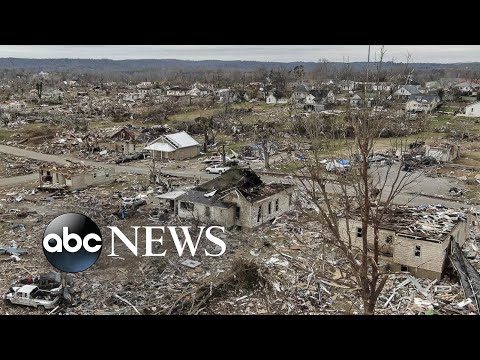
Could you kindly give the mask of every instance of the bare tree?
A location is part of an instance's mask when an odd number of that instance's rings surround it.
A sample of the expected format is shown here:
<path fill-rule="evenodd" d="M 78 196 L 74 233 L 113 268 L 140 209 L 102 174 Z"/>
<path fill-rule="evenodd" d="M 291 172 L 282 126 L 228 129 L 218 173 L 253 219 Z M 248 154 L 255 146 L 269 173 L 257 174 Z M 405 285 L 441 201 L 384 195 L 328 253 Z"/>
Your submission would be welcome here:
<path fill-rule="evenodd" d="M 380 236 L 381 225 L 398 194 L 413 185 L 419 175 L 414 173 L 402 171 L 403 161 L 401 156 L 398 164 L 391 164 L 373 171 L 369 170 L 369 157 L 374 148 L 375 140 L 385 125 L 386 120 L 384 115 L 373 114 L 365 109 L 350 114 L 349 121 L 355 132 L 354 142 L 349 145 L 349 157 L 352 169 L 349 173 L 337 174 L 327 171 L 322 158 L 325 154 L 318 141 L 322 136 L 323 130 L 315 119 L 304 119 L 307 136 L 313 146 L 305 162 L 305 167 L 297 171 L 295 176 L 300 186 L 299 194 L 301 199 L 314 205 L 315 212 L 305 212 L 304 215 L 317 221 L 325 230 L 326 241 L 337 247 L 347 260 L 353 276 L 358 286 L 366 314 L 374 314 L 376 302 L 387 280 L 387 273 L 380 271 L 379 258 L 383 251 Z M 406 149 L 406 139 L 395 141 L 392 146 L 399 150 Z M 352 238 L 353 221 L 361 223 L 357 236 Z"/>
<path fill-rule="evenodd" d="M 195 121 L 202 129 L 202 131 L 204 135 L 204 152 L 206 153 L 207 152 L 209 136 L 208 135 L 209 130 L 212 128 L 213 124 L 213 118 L 211 117 L 208 118 L 204 117 L 196 117 Z"/>
<path fill-rule="evenodd" d="M 265 169 L 270 169 L 270 165 L 269 160 L 275 145 L 274 141 L 278 133 L 277 129 L 278 125 L 275 121 L 270 121 L 258 120 L 254 126 L 255 130 L 255 139 L 261 147 L 264 159 Z"/>

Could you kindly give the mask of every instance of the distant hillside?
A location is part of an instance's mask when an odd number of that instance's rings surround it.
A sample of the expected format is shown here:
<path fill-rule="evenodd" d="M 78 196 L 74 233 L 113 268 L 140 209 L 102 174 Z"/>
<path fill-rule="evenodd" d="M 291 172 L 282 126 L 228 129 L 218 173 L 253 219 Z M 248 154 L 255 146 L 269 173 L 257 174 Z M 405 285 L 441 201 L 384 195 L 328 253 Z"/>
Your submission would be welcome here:
<path fill-rule="evenodd" d="M 181 70 L 185 71 L 198 70 L 224 70 L 253 71 L 262 67 L 268 70 L 282 67 L 286 69 L 291 69 L 299 65 L 303 65 L 306 71 L 312 70 L 318 66 L 318 63 L 312 62 L 291 62 L 287 63 L 281 62 L 239 61 L 206 60 L 200 61 L 196 61 L 169 59 L 114 60 L 104 59 L 36 59 L 14 58 L 0 58 L 0 69 L 19 69 L 37 72 L 37 71 L 66 72 L 73 71 L 77 72 L 90 71 L 121 72 L 159 70 Z M 411 65 L 418 70 L 455 69 L 465 69 L 467 66 L 469 70 L 480 69 L 480 63 L 466 63 L 448 64 L 426 63 L 416 63 Z M 353 70 L 357 70 L 364 69 L 367 63 L 365 62 L 352 62 L 350 64 Z M 405 65 L 401 63 L 397 63 L 387 62 L 383 64 L 383 68 L 398 67 Z M 343 63 L 329 63 L 338 68 L 343 67 Z"/>

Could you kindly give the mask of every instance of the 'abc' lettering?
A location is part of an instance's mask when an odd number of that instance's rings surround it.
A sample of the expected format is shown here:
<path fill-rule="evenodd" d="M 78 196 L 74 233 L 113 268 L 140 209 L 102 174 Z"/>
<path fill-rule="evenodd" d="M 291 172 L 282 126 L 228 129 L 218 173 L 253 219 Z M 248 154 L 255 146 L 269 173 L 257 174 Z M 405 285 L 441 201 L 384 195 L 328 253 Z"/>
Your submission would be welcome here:
<path fill-rule="evenodd" d="M 43 246 L 45 250 L 51 253 L 62 252 L 64 248 L 67 252 L 74 253 L 78 251 L 83 247 L 87 252 L 94 253 L 100 250 L 101 246 L 101 238 L 97 235 L 93 233 L 86 235 L 83 239 L 78 235 L 74 233 L 69 234 L 68 227 L 63 227 L 62 239 L 59 235 L 52 233 L 46 236 L 43 240 Z M 95 240 L 96 245 L 90 247 L 89 240 Z M 76 241 L 74 247 L 69 245 L 70 240 Z M 51 239 L 55 241 L 55 245 L 51 245 L 50 243 Z"/>

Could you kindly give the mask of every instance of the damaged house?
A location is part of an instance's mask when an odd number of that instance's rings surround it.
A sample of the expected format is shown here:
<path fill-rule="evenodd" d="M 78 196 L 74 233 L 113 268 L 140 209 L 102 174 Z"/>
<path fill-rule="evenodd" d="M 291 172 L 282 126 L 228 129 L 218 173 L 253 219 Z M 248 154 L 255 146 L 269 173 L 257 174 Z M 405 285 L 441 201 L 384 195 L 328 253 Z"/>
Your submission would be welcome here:
<path fill-rule="evenodd" d="M 101 149 L 111 150 L 122 153 L 126 154 L 130 154 L 139 152 L 143 150 L 144 146 L 142 142 L 138 140 L 138 134 L 134 131 L 125 127 L 121 127 L 123 128 L 113 130 L 108 133 L 104 141 L 100 143 Z"/>
<path fill-rule="evenodd" d="M 112 182 L 115 180 L 114 174 L 115 174 L 114 168 L 98 168 L 76 163 L 70 163 L 62 166 L 55 164 L 49 164 L 40 166 L 39 171 L 39 187 L 43 189 L 56 189 L 75 190 L 88 188 L 90 186 L 100 185 Z"/>
<path fill-rule="evenodd" d="M 430 95 L 423 94 L 418 95 L 413 95 L 409 96 L 404 109 L 408 112 L 421 112 L 428 113 L 436 109 L 440 103 L 440 97 L 437 95 L 428 94 Z"/>
<path fill-rule="evenodd" d="M 454 160 L 460 157 L 460 153 L 459 146 L 455 144 L 445 143 L 434 145 L 426 145 L 426 149 L 425 154 L 426 156 L 430 156 L 434 158 L 438 161 L 445 162 L 449 162 Z"/>
<path fill-rule="evenodd" d="M 204 223 L 216 224 L 229 229 L 233 227 L 251 229 L 255 228 L 281 215 L 292 208 L 292 200 L 294 185 L 278 183 L 265 184 L 255 172 L 250 169 L 231 169 L 223 174 L 190 190 L 176 200 L 177 213 L 180 218 L 192 218 Z"/>
<path fill-rule="evenodd" d="M 462 211 L 439 206 L 422 206 L 416 207 L 400 206 L 386 210 L 382 224 L 379 229 L 378 240 L 380 255 L 380 259 L 386 263 L 389 270 L 395 272 L 403 271 L 411 273 L 416 276 L 434 279 L 440 279 L 446 267 L 448 258 L 451 254 L 454 243 L 458 243 L 462 247 L 469 235 L 470 216 Z M 362 248 L 363 231 L 362 224 L 359 214 L 351 214 L 348 221 L 344 218 L 339 221 L 339 229 L 343 239 L 347 241 L 351 240 L 353 246 Z M 374 237 L 373 227 L 368 227 L 367 236 L 369 248 L 373 249 Z"/>
<path fill-rule="evenodd" d="M 150 151 L 153 159 L 158 160 L 180 160 L 189 159 L 198 156 L 200 153 L 200 144 L 188 134 L 184 131 L 172 134 L 165 134 L 161 135 L 156 139 L 147 145 L 144 149 Z"/>
<path fill-rule="evenodd" d="M 264 148 L 262 144 L 251 144 L 243 146 L 240 149 L 240 154 L 245 158 L 257 158 L 263 160 L 264 158 Z M 266 145 L 267 150 L 268 148 L 269 155 L 273 155 L 277 153 L 278 151 L 278 146 L 276 143 L 268 142 Z"/>

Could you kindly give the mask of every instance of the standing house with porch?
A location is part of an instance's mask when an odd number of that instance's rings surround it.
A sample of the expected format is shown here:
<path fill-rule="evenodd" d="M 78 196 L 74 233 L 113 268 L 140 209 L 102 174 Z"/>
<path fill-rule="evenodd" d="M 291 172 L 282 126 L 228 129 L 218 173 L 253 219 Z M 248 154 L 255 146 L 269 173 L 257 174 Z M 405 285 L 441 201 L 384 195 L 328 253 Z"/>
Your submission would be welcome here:
<path fill-rule="evenodd" d="M 215 224 L 229 229 L 234 227 L 244 229 L 253 229 L 276 218 L 292 208 L 293 202 L 294 185 L 278 183 L 265 184 L 252 169 L 232 169 L 213 179 L 190 190 L 178 199 L 177 215 L 181 218 L 192 218 L 207 224 Z"/>
<path fill-rule="evenodd" d="M 54 189 L 77 190 L 87 188 L 91 186 L 107 184 L 115 180 L 115 172 L 114 168 L 99 168 L 73 163 L 61 166 L 56 164 L 49 164 L 40 166 L 39 171 L 39 187 L 42 189 Z"/>
<path fill-rule="evenodd" d="M 470 215 L 460 210 L 446 208 L 441 206 L 421 206 L 417 207 L 399 206 L 387 210 L 383 222 L 379 228 L 378 234 L 379 258 L 387 264 L 387 268 L 393 272 L 410 272 L 413 276 L 435 279 L 441 279 L 443 273 L 455 242 L 462 246 L 465 242 L 469 235 Z M 345 242 L 351 241 L 352 246 L 362 250 L 363 236 L 362 223 L 358 214 L 353 214 L 348 221 L 344 218 L 340 219 L 338 224 L 340 233 Z M 374 229 L 370 223 L 367 232 L 367 241 L 369 249 L 373 251 L 374 241 Z"/>
<path fill-rule="evenodd" d="M 420 91 L 418 90 L 417 86 L 411 85 L 403 85 L 398 88 L 393 94 L 394 97 L 401 98 L 407 98 L 413 95 L 419 95 Z"/>
<path fill-rule="evenodd" d="M 200 144 L 184 131 L 172 134 L 164 134 L 160 136 L 145 147 L 145 150 L 149 150 L 153 159 L 162 161 L 165 160 L 180 160 L 189 159 L 198 156 L 200 153 Z"/>

